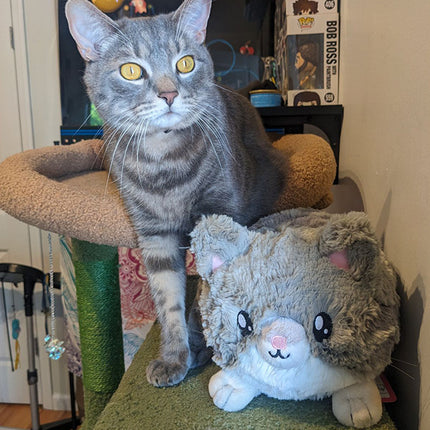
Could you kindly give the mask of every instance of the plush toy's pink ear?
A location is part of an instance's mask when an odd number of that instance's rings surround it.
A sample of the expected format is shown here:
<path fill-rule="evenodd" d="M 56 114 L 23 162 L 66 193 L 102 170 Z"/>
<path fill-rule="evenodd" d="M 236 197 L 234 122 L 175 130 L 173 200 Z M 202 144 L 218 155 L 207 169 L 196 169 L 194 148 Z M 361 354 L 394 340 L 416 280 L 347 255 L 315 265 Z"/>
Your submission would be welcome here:
<path fill-rule="evenodd" d="M 340 269 L 342 269 L 348 271 L 350 268 L 347 256 L 347 252 L 346 250 L 342 250 L 340 251 L 334 252 L 329 255 L 329 259 L 331 263 Z"/>
<path fill-rule="evenodd" d="M 203 278 L 207 278 L 221 267 L 230 264 L 233 259 L 246 253 L 255 234 L 226 215 L 212 215 L 210 216 L 203 216 L 197 223 L 190 235 L 191 239 L 191 249 L 195 256 L 196 266 L 197 271 Z"/>
<path fill-rule="evenodd" d="M 373 266 L 380 251 L 378 241 L 372 229 L 368 218 L 364 213 L 356 212 L 351 212 L 344 214 L 337 214 L 332 216 L 327 224 L 321 232 L 318 245 L 320 253 L 323 257 L 327 257 L 332 264 L 339 268 L 348 272 L 353 278 L 357 280 L 366 275 Z"/>
<path fill-rule="evenodd" d="M 224 264 L 224 262 L 218 255 L 214 255 L 213 257 L 212 255 L 212 272 L 214 272 Z"/>

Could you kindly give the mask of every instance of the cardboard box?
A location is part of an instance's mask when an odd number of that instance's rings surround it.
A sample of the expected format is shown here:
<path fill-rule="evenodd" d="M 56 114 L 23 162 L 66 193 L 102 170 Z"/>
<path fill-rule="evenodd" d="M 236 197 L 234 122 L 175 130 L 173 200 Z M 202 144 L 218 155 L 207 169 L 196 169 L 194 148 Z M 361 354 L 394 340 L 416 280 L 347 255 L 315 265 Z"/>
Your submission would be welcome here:
<path fill-rule="evenodd" d="M 297 15 L 287 16 L 285 42 L 281 41 L 278 45 L 277 59 L 280 69 L 280 76 L 287 80 L 282 82 L 283 96 L 289 106 L 324 105 L 336 104 L 338 100 L 339 45 L 339 18 L 337 14 Z"/>
<path fill-rule="evenodd" d="M 274 26 L 275 50 L 278 44 L 286 32 L 286 20 L 287 16 L 296 15 L 302 15 L 325 14 L 329 13 L 331 14 L 339 12 L 339 0 L 276 0 Z"/>

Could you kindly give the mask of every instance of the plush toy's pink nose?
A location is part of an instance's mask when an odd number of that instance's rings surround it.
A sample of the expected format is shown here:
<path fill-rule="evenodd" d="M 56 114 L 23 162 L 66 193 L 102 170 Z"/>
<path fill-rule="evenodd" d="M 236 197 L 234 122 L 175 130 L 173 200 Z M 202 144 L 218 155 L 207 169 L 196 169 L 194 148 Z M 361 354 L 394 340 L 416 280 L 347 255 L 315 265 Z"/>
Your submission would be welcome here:
<path fill-rule="evenodd" d="M 271 343 L 274 348 L 278 350 L 282 350 L 286 348 L 287 344 L 287 340 L 286 337 L 278 335 L 272 336 Z"/>

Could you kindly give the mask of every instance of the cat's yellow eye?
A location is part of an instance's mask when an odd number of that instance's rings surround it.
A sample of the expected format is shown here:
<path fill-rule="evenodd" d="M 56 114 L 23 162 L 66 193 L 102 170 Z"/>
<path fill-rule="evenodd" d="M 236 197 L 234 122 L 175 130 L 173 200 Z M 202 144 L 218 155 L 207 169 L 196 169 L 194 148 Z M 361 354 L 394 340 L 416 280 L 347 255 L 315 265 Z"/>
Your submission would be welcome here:
<path fill-rule="evenodd" d="M 189 73 L 194 69 L 195 65 L 195 64 L 194 60 L 192 56 L 184 56 L 176 63 L 176 67 L 179 73 Z"/>
<path fill-rule="evenodd" d="M 120 73 L 123 78 L 127 80 L 137 80 L 141 78 L 143 74 L 143 70 L 142 67 L 134 63 L 125 63 L 127 64 L 123 64 L 120 68 Z"/>

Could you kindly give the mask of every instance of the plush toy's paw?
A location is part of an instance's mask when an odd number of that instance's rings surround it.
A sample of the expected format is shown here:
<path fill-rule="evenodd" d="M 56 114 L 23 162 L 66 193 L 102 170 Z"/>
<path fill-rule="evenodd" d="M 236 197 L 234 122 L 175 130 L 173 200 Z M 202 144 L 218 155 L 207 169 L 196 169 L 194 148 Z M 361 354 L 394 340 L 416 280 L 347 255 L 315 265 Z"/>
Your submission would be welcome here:
<path fill-rule="evenodd" d="M 382 413 L 382 408 L 381 397 L 374 381 L 366 381 L 368 382 L 358 383 L 334 393 L 332 399 L 332 404 L 333 412 L 337 419 L 343 424 L 347 426 L 352 426 L 358 428 L 364 428 L 369 427 L 377 423 L 381 419 Z"/>
<path fill-rule="evenodd" d="M 188 369 L 187 363 L 175 362 L 168 362 L 161 359 L 155 359 L 150 362 L 146 370 L 146 374 L 148 382 L 157 387 L 163 387 L 175 385 L 181 382 L 184 378 L 187 373 Z"/>
<path fill-rule="evenodd" d="M 231 412 L 242 410 L 257 394 L 252 388 L 248 388 L 244 386 L 236 386 L 232 380 L 226 376 L 225 372 L 220 371 L 211 377 L 209 384 L 209 391 L 214 403 L 219 408 Z"/>

